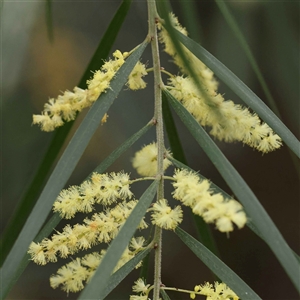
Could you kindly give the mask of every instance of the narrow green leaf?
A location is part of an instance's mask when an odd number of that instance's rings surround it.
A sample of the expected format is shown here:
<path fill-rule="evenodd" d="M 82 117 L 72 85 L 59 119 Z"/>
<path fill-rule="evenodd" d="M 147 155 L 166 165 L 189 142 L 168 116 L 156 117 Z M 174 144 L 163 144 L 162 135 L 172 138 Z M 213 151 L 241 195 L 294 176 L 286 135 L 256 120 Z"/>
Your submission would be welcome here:
<path fill-rule="evenodd" d="M 132 0 L 123 0 L 102 38 L 86 70 L 79 83 L 79 87 L 86 88 L 86 82 L 91 76 L 93 71 L 100 69 L 104 62 L 104 59 L 107 58 L 114 42 L 130 8 Z"/>
<path fill-rule="evenodd" d="M 168 103 L 165 95 L 163 93 L 162 98 L 162 107 L 164 124 L 166 129 L 167 135 L 172 153 L 175 158 L 182 162 L 186 164 L 187 163 L 181 143 L 178 134 L 174 120 Z"/>
<path fill-rule="evenodd" d="M 46 153 L 29 187 L 22 197 L 20 203 L 16 209 L 6 228 L 0 243 L 0 265 L 2 266 L 3 262 L 20 232 L 34 205 L 41 191 L 50 170 L 74 122 L 72 121 L 57 129 Z M 84 90 L 86 87 L 86 80 L 91 77 L 91 72 L 100 69 L 104 59 L 107 58 L 121 26 L 126 16 L 132 0 L 123 0 L 123 1 L 108 27 L 84 74 L 82 77 L 78 86 Z"/>
<path fill-rule="evenodd" d="M 118 234 L 109 247 L 105 255 L 93 277 L 84 290 L 80 295 L 78 299 L 104 299 L 105 295 L 105 291 L 109 282 L 109 278 L 113 271 L 121 256 L 137 228 L 141 220 L 145 214 L 152 201 L 156 191 L 158 185 L 158 181 L 154 181 L 143 194 L 135 207 Z"/>
<path fill-rule="evenodd" d="M 197 173 L 198 176 L 203 180 L 208 180 L 207 178 L 194 170 L 188 166 L 175 159 L 170 156 L 168 156 L 168 158 L 172 163 L 175 166 L 182 169 L 186 169 L 193 172 Z M 215 184 L 214 183 L 210 181 L 210 185 L 212 190 L 216 193 L 220 193 L 222 194 L 224 198 L 232 198 L 231 196 Z M 246 225 L 259 237 L 263 240 L 265 241 L 265 239 L 253 223 L 251 219 L 249 220 L 248 220 Z M 300 257 L 291 249 L 298 261 L 299 259 L 300 261 Z M 213 252 L 206 244 L 201 241 L 209 250 Z"/>
<path fill-rule="evenodd" d="M 260 84 L 264 92 L 270 107 L 276 114 L 281 120 L 282 118 L 275 101 L 268 87 L 263 75 L 260 70 L 260 69 L 248 44 L 236 21 L 228 8 L 226 4 L 223 0 L 218 0 L 220 1 L 215 0 L 215 1 L 224 17 L 237 39 L 245 53 L 249 61 L 252 68 L 255 73 Z M 300 171 L 298 165 L 298 161 L 292 152 L 289 152 L 299 177 L 300 179 Z M 286 26 L 285 35 L 290 33 Z M 279 22 L 275 22 L 274 25 L 276 24 Z"/>
<path fill-rule="evenodd" d="M 46 16 L 46 21 L 47 31 L 48 37 L 50 42 L 53 43 L 54 38 L 53 27 L 53 19 L 52 4 L 52 0 L 46 0 L 46 8 L 45 12 Z"/>
<path fill-rule="evenodd" d="M 150 253 L 144 257 L 140 271 L 139 276 L 139 278 L 142 278 L 146 280 L 146 282 L 148 278 L 148 274 L 150 259 Z"/>
<path fill-rule="evenodd" d="M 181 103 L 174 98 L 168 91 L 164 90 L 170 103 L 187 128 L 218 170 L 221 175 L 243 205 L 246 212 L 260 232 L 264 237 L 266 242 L 274 253 L 298 290 L 300 290 L 299 283 L 299 264 L 297 260 L 275 225 L 258 200 L 246 183 L 209 136 L 188 111 L 184 107 Z"/>
<path fill-rule="evenodd" d="M 178 3 L 180 7 L 180 9 L 183 15 L 183 20 L 190 37 L 195 40 L 195 41 L 200 42 L 203 36 L 202 30 L 199 18 L 197 4 L 196 6 L 197 1 L 195 0 L 193 1 L 179 1 Z"/>
<path fill-rule="evenodd" d="M 105 289 L 104 288 L 103 294 L 103 298 L 104 298 L 122 281 L 135 267 L 140 261 L 148 255 L 152 249 L 151 248 L 147 248 L 145 249 L 140 252 L 117 271 L 110 277 Z"/>
<path fill-rule="evenodd" d="M 201 243 L 195 239 L 183 230 L 178 227 L 175 230 L 175 232 L 178 236 L 196 255 L 210 270 L 214 273 L 235 292 L 240 298 L 244 300 L 248 300 L 261 299 L 241 278 L 224 263 L 216 256 Z"/>
<path fill-rule="evenodd" d="M 226 3 L 222 0 L 215 0 L 215 2 L 219 8 L 229 26 L 236 37 L 247 57 L 252 68 L 255 73 L 260 84 L 265 94 L 267 100 L 272 110 L 276 113 L 278 117 L 280 117 L 280 113 L 278 109 L 275 101 L 268 87 L 263 75 L 260 70 L 255 58 L 247 42 L 236 21 L 228 8 Z"/>
<path fill-rule="evenodd" d="M 1 295 L 1 299 L 5 299 L 10 291 L 21 275 L 23 273 L 30 262 L 31 257 L 27 252 L 23 257 L 18 266 L 17 266 L 12 278 L 9 283 L 7 287 L 2 287 L 5 288 L 5 289 Z M 56 214 L 52 216 L 52 217 L 46 224 L 34 240 L 35 242 L 39 242 L 44 238 L 50 235 L 50 234 L 53 230 L 58 224 L 61 220 L 59 214 Z"/>
<path fill-rule="evenodd" d="M 296 137 L 293 134 L 284 124 L 268 107 L 262 100 L 233 73 L 210 53 L 194 41 L 177 31 L 176 30 L 176 35 L 179 41 L 197 57 L 218 76 L 219 79 L 221 80 L 249 106 L 277 133 L 291 150 L 300 158 L 300 143 Z"/>
<path fill-rule="evenodd" d="M 5 274 L 2 280 L 3 288 L 1 293 L 5 292 L 11 280 L 13 279 L 16 268 L 19 264 L 27 250 L 30 243 L 36 235 L 45 221 L 52 207 L 52 204 L 70 176 L 89 142 L 92 136 L 99 125 L 101 120 L 126 82 L 130 73 L 146 47 L 147 43 L 144 42 L 132 53 L 117 73 L 115 78 L 111 82 L 111 88 L 108 92 L 101 95 L 99 100 L 95 102 L 78 128 L 51 175 L 41 195 L 24 226 L 20 234 L 2 267 L 2 274 Z"/>
<path fill-rule="evenodd" d="M 129 138 L 119 147 L 115 150 L 104 160 L 102 162 L 93 172 L 103 173 L 110 165 L 127 150 L 142 136 L 154 125 L 152 121 L 150 121 L 150 122 L 133 135 Z"/>
<path fill-rule="evenodd" d="M 262 16 L 265 20 L 266 28 L 266 36 L 268 36 L 268 41 L 275 46 L 273 56 L 280 68 L 280 72 L 279 77 L 280 79 L 284 78 L 284 86 L 291 91 L 291 95 L 299 85 L 299 40 L 294 37 L 298 37 L 299 29 L 292 20 L 290 12 L 294 4 L 294 9 L 299 10 L 298 2 L 288 5 L 284 2 L 279 2 L 274 5 L 268 5 L 272 3 L 265 2 L 261 2 Z"/>
<path fill-rule="evenodd" d="M 147 283 L 148 276 L 148 272 L 150 260 L 150 252 L 143 260 L 142 265 L 140 269 L 140 270 L 139 278 L 143 278 Z M 152 224 L 151 223 L 150 231 L 148 235 L 148 237 L 146 241 L 146 244 L 150 244 L 153 238 L 153 233 L 155 226 Z"/>
<path fill-rule="evenodd" d="M 168 295 L 165 290 L 161 289 L 160 292 L 161 295 L 163 300 L 171 300 L 171 299 Z"/>

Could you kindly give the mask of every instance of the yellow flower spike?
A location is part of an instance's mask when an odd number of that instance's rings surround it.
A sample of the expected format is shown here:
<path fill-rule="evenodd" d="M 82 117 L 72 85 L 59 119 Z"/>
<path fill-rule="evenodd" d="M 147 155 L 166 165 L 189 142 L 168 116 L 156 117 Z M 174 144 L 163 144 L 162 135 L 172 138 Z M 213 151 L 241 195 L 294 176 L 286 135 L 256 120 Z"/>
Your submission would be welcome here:
<path fill-rule="evenodd" d="M 225 283 L 221 283 L 215 282 L 213 287 L 213 285 L 209 283 L 205 283 L 204 285 L 200 286 L 199 287 L 200 294 L 203 295 L 207 296 L 207 300 L 215 299 L 222 300 L 227 300 L 231 299 L 238 300 L 239 298 Z"/>
<path fill-rule="evenodd" d="M 220 193 L 214 195 L 210 188 L 210 183 L 206 180 L 200 180 L 197 174 L 183 169 L 184 170 L 176 170 L 173 176 L 176 181 L 172 183 L 175 189 L 173 193 L 173 197 L 191 208 L 194 214 L 201 216 L 206 223 L 215 223 L 218 230 L 222 232 L 229 232 L 233 230 L 233 222 L 241 229 L 246 223 L 247 221 L 246 213 L 242 210 L 242 205 L 235 200 L 231 199 L 229 200 L 225 199 Z"/>
<path fill-rule="evenodd" d="M 279 136 L 275 134 L 269 126 L 261 121 L 256 115 L 240 105 L 236 105 L 231 101 L 225 101 L 222 95 L 218 93 L 218 83 L 214 77 L 214 73 L 187 49 L 183 46 L 187 58 L 191 65 L 193 65 L 196 73 L 202 83 L 205 90 L 205 95 L 201 93 L 193 80 L 187 76 L 174 76 L 169 79 L 169 86 L 167 87 L 172 95 L 185 106 L 185 107 L 195 118 L 202 126 L 207 126 L 211 127 L 210 134 L 221 140 L 228 142 L 240 141 L 264 153 L 273 151 L 281 147 L 282 142 Z M 189 75 L 179 55 L 177 54 L 173 44 L 167 32 L 160 24 L 158 28 L 160 29 L 160 40 L 165 46 L 165 51 L 174 58 L 174 61 L 179 67 L 184 74 Z M 179 23 L 177 18 L 172 14 L 170 14 L 171 21 L 175 29 L 187 36 L 186 31 Z"/>
<path fill-rule="evenodd" d="M 41 126 L 41 130 L 49 132 L 54 130 L 58 127 L 62 126 L 64 122 L 68 122 L 75 119 L 77 112 L 79 112 L 85 108 L 91 106 L 99 97 L 102 93 L 107 91 L 110 87 L 110 83 L 119 69 L 124 63 L 126 57 L 130 54 L 127 52 L 122 53 L 118 50 L 113 53 L 114 59 L 106 61 L 101 68 L 93 73 L 93 77 L 87 81 L 87 89 L 84 90 L 78 87 L 74 88 L 73 92 L 67 90 L 63 94 L 58 96 L 57 99 L 51 98 L 44 106 L 44 111 L 39 115 L 33 115 L 33 124 L 37 124 Z M 135 79 L 139 78 L 137 82 L 133 83 L 137 87 L 134 89 L 146 87 L 146 83 L 140 78 L 147 74 L 142 64 L 139 64 L 136 70 L 136 74 Z M 107 121 L 107 115 L 105 115 L 101 122 L 101 125 Z"/>

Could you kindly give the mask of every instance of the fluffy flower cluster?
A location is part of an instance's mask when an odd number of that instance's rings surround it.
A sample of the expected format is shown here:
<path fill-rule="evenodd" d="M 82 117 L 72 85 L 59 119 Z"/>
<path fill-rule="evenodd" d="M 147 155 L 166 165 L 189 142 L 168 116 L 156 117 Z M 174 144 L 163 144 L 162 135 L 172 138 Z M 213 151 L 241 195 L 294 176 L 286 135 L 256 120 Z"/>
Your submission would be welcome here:
<path fill-rule="evenodd" d="M 52 288 L 56 288 L 61 286 L 62 290 L 66 291 L 67 293 L 72 292 L 78 292 L 84 288 L 84 283 L 89 281 L 94 274 L 101 261 L 107 251 L 103 250 L 99 253 L 95 252 L 76 259 L 60 268 L 57 272 L 57 274 L 50 276 L 50 284 Z M 126 248 L 113 272 L 115 272 L 136 255 L 140 251 L 143 249 L 144 239 L 142 236 L 137 238 L 133 238 L 130 244 L 130 247 Z M 141 266 L 141 262 L 135 267 L 137 268 Z"/>
<path fill-rule="evenodd" d="M 139 61 L 135 66 L 128 78 L 127 86 L 132 90 L 136 90 L 143 89 L 146 87 L 146 82 L 141 78 L 148 74 L 146 70 L 146 66 Z"/>
<path fill-rule="evenodd" d="M 149 283 L 147 286 L 142 278 L 139 278 L 135 283 L 133 287 L 132 288 L 133 292 L 138 294 L 140 295 L 130 295 L 130 300 L 148 300 L 148 295 L 151 288 Z"/>
<path fill-rule="evenodd" d="M 28 253 L 31 255 L 31 259 L 37 264 L 44 265 L 49 262 L 56 262 L 58 254 L 61 258 L 66 258 L 70 255 L 77 253 L 78 251 L 88 249 L 100 243 L 108 243 L 116 237 L 121 227 L 125 222 L 138 201 L 133 199 L 132 201 L 120 203 L 111 209 L 107 209 L 106 211 L 94 214 L 91 219 L 87 218 L 84 220 L 84 224 L 77 224 L 72 227 L 68 225 L 64 227 L 63 231 L 53 235 L 51 239 L 45 239 L 40 243 L 31 243 Z M 143 219 L 139 225 L 139 229 L 147 228 L 147 225 Z"/>
<path fill-rule="evenodd" d="M 178 206 L 173 209 L 169 206 L 167 201 L 166 199 L 162 199 L 158 201 L 157 201 L 150 210 L 153 211 L 152 216 L 151 214 L 152 222 L 153 224 L 164 229 L 169 230 L 175 230 L 178 225 L 182 222 L 183 214 L 182 210 L 180 206 Z"/>
<path fill-rule="evenodd" d="M 194 292 L 190 294 L 190 299 L 195 299 L 196 295 L 196 294 L 205 295 L 207 300 L 214 300 L 212 299 L 219 300 L 238 300 L 239 298 L 225 283 L 221 283 L 215 282 L 214 286 L 208 282 L 203 285 L 199 285 L 195 286 L 194 291 Z"/>
<path fill-rule="evenodd" d="M 132 195 L 129 185 L 129 175 L 123 172 L 106 174 L 101 174 L 94 172 L 91 177 L 91 180 L 83 182 L 80 186 L 72 186 L 67 189 L 61 191 L 53 206 L 54 212 L 58 212 L 62 218 L 70 219 L 70 218 L 74 217 L 77 212 L 82 212 L 87 213 L 92 211 L 95 203 L 101 204 L 105 206 L 109 205 L 115 202 L 119 199 L 124 200 L 131 199 Z"/>
<path fill-rule="evenodd" d="M 151 143 L 151 144 L 144 146 L 140 151 L 136 152 L 136 153 L 132 161 L 133 166 L 136 170 L 139 175 L 144 176 L 155 176 L 157 173 L 157 156 L 158 152 L 157 145 L 156 143 Z M 163 162 L 164 171 L 165 170 L 171 165 L 171 163 L 166 157 Z M 170 156 L 170 153 L 167 149 L 166 151 Z"/>
<path fill-rule="evenodd" d="M 268 125 L 262 122 L 257 115 L 252 113 L 246 108 L 239 105 L 235 105 L 232 101 L 225 101 L 222 95 L 217 92 L 218 84 L 214 77 L 213 72 L 209 69 L 185 47 L 183 47 L 190 65 L 194 66 L 194 69 L 202 84 L 201 92 L 190 77 L 178 76 L 169 79 L 169 90 L 172 95 L 183 104 L 201 125 L 212 127 L 210 133 L 217 138 L 229 142 L 236 141 L 240 141 L 262 152 L 266 153 L 279 148 L 282 144 L 280 137 L 272 131 Z M 174 61 L 179 67 L 182 73 L 189 75 L 180 57 L 177 53 L 167 32 L 160 24 L 160 40 L 165 46 L 165 51 L 173 57 Z M 185 35 L 187 35 L 186 29 L 182 27 L 175 16 L 172 13 L 170 16 L 173 26 L 179 31 Z"/>
<path fill-rule="evenodd" d="M 213 194 L 210 188 L 210 184 L 208 180 L 201 180 L 195 173 L 184 170 L 176 170 L 173 177 L 177 180 L 173 184 L 174 188 L 173 197 L 192 209 L 193 213 L 200 216 L 208 223 L 214 223 L 219 231 L 224 232 L 229 232 L 233 230 L 233 223 L 237 225 L 238 228 L 242 228 L 246 224 L 247 220 L 246 215 L 240 203 L 233 199 L 225 200 L 221 194 Z"/>
<path fill-rule="evenodd" d="M 188 77 L 177 76 L 169 79 L 169 89 L 171 94 L 182 103 L 201 125 L 211 127 L 211 134 L 221 140 L 224 140 L 228 142 L 236 141 L 240 141 L 262 152 L 266 153 L 275 150 L 281 146 L 281 140 L 279 136 L 273 132 L 271 128 L 266 123 L 262 123 L 258 116 L 252 113 L 246 108 L 239 105 L 235 105 L 232 101 L 225 101 L 222 95 L 212 91 L 210 97 L 212 103 L 207 103 L 204 96 L 199 91 L 192 79 Z"/>
<path fill-rule="evenodd" d="M 43 131 L 52 131 L 56 128 L 61 126 L 65 123 L 75 119 L 77 113 L 87 107 L 91 106 L 99 97 L 102 93 L 107 91 L 110 87 L 110 83 L 119 69 L 124 63 L 129 54 L 128 52 L 121 53 L 118 49 L 113 54 L 114 59 L 109 60 L 104 63 L 100 70 L 94 72 L 93 78 L 87 81 L 87 89 L 84 90 L 78 87 L 74 88 L 73 92 L 67 90 L 61 95 L 59 95 L 57 99 L 51 98 L 44 106 L 44 111 L 39 115 L 33 115 L 33 124 L 39 124 Z M 128 84 L 129 88 L 134 90 L 146 87 L 146 83 L 141 78 L 147 74 L 145 67 L 142 63 L 138 62 L 128 78 Z M 107 115 L 105 115 L 101 122 L 103 123 L 107 120 Z"/>

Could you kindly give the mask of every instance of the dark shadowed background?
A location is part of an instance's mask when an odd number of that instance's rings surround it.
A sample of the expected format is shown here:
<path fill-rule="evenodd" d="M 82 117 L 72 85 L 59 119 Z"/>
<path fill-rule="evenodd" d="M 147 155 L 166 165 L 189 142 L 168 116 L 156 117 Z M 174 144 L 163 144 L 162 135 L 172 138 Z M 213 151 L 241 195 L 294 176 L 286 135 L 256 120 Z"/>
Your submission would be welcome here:
<path fill-rule="evenodd" d="M 121 1 L 52 1 L 54 38 L 51 43 L 48 37 L 45 16 L 45 1 L 29 2 L 4 2 L 2 8 L 1 124 L 2 128 L 1 231 L 3 231 L 19 200 L 30 183 L 45 152 L 53 134 L 41 132 L 37 126 L 32 126 L 32 113 L 39 114 L 49 97 L 55 97 L 62 91 L 73 88 L 77 84 L 120 2 Z M 257 60 L 286 125 L 299 139 L 299 2 L 227 1 L 228 5 L 237 20 Z M 286 146 L 273 153 L 263 155 L 239 143 L 229 144 L 217 142 L 221 149 L 252 189 L 280 230 L 291 248 L 299 254 L 299 178 Z M 218 232 L 211 226 L 223 260 L 264 299 L 275 300 L 299 299 L 295 289 L 267 245 L 248 229 L 236 230 L 227 236 Z M 149 84 L 146 90 L 133 92 L 125 88 L 110 109 L 108 122 L 98 129 L 69 181 L 68 185 L 79 184 L 109 153 L 150 120 L 153 113 L 152 73 L 145 79 Z M 199 25 L 199 34 L 196 39 L 240 78 L 264 101 L 265 97 L 245 55 L 214 1 L 195 1 Z M 171 231 L 164 234 L 163 255 L 163 271 L 162 280 L 165 285 L 192 289 L 195 285 L 214 280 L 206 266 L 199 262 Z M 9 295 L 9 299 L 75 299 L 78 295 L 51 289 L 49 285 L 49 276 L 59 268 L 61 261 L 41 267 L 31 263 Z M 147 8 L 145 0 L 135 0 L 116 41 L 114 50 L 129 51 L 144 39 L 147 33 Z M 179 119 L 175 118 L 189 164 L 229 193 L 232 193 L 207 157 L 181 123 Z M 108 171 L 129 171 L 133 177 L 137 176 L 131 165 L 131 157 L 143 145 L 155 140 L 153 129 L 124 154 Z M 134 271 L 108 299 L 128 299 L 133 283 L 138 277 L 138 271 Z M 196 236 L 190 211 L 186 210 L 182 228 Z M 181 6 L 186 1 L 172 1 L 173 8 L 181 23 L 186 26 Z M 220 83 L 219 91 L 234 102 L 243 103 L 224 84 Z M 176 74 L 176 69 L 170 62 L 170 58 L 162 53 L 162 66 Z M 149 46 L 141 60 L 151 66 L 151 56 Z M 188 295 L 170 293 L 171 299 L 189 299 Z M 141 184 L 135 191 L 137 196 L 142 194 L 145 185 Z M 85 115 L 84 111 L 76 121 L 72 133 Z M 151 266 L 149 272 L 151 281 L 153 271 Z M 169 188 L 166 193 L 171 200 Z"/>

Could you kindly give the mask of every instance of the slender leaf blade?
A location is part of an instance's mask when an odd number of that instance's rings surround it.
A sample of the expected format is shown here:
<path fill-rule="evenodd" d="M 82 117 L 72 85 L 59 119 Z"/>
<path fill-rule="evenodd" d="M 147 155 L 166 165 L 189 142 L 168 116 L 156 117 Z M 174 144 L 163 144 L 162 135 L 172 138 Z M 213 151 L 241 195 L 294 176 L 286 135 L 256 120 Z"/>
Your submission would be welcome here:
<path fill-rule="evenodd" d="M 26 221 L 41 191 L 50 170 L 74 122 L 71 121 L 56 130 L 48 149 L 30 185 L 22 197 L 21 201 L 13 215 L 9 223 L 1 240 L 0 247 L 0 264 L 1 266 Z M 121 4 L 109 25 L 95 52 L 82 77 L 78 86 L 84 90 L 86 87 L 86 80 L 90 78 L 91 72 L 99 69 L 108 55 L 126 16 L 131 4 L 132 0 L 123 0 Z M 47 5 L 52 5 L 51 0 L 47 0 Z"/>
<path fill-rule="evenodd" d="M 173 157 L 177 158 L 179 160 L 184 163 L 186 163 L 186 160 L 181 142 L 179 137 L 173 117 L 168 103 L 165 95 L 163 93 L 162 98 L 162 107 L 164 123 L 166 130 L 169 142 Z"/>
<path fill-rule="evenodd" d="M 63 187 L 70 176 L 89 142 L 92 136 L 99 125 L 101 120 L 111 105 L 125 83 L 130 73 L 142 54 L 147 44 L 145 41 L 131 54 L 124 64 L 119 70 L 111 83 L 111 89 L 106 93 L 101 95 L 99 100 L 94 103 L 74 135 L 51 175 L 41 195 L 24 226 L 19 236 L 3 265 L 2 270 L 3 277 L 2 280 L 3 288 L 1 293 L 4 293 L 12 280 L 16 269 L 26 252 L 30 243 L 36 235 L 45 221 L 51 209 L 53 203 L 60 191 Z"/>
<path fill-rule="evenodd" d="M 152 121 L 150 121 L 150 122 L 133 135 L 124 142 L 121 146 L 116 149 L 104 160 L 102 162 L 94 171 L 95 172 L 101 173 L 105 171 L 110 165 L 127 150 L 142 136 L 154 125 Z"/>
<path fill-rule="evenodd" d="M 109 280 L 109 278 L 118 261 L 133 235 L 137 228 L 142 218 L 145 214 L 153 199 L 159 182 L 155 180 L 148 188 L 144 193 L 121 229 L 117 236 L 113 241 L 109 247 L 106 253 L 97 270 L 89 283 L 84 290 L 80 295 L 78 299 L 104 299 L 105 295 L 105 291 Z"/>
<path fill-rule="evenodd" d="M 165 290 L 161 289 L 160 292 L 161 295 L 163 300 L 171 300 L 171 299 L 168 295 Z"/>
<path fill-rule="evenodd" d="M 182 104 L 178 101 L 166 90 L 164 90 L 170 103 L 176 112 L 195 139 L 208 156 L 228 185 L 232 190 L 243 205 L 246 212 L 253 222 L 259 231 L 264 237 L 266 242 L 274 253 L 297 289 L 300 290 L 299 283 L 300 278 L 299 267 L 299 263 L 277 228 L 256 197 L 246 183 L 209 136 Z"/>
<path fill-rule="evenodd" d="M 195 0 L 193 1 L 179 1 L 180 10 L 181 10 L 184 21 L 184 23 L 186 26 L 188 33 L 189 31 L 189 36 L 195 40 L 195 41 L 200 42 L 203 37 L 203 31 L 201 27 L 200 20 L 198 12 L 197 1 Z"/>
<path fill-rule="evenodd" d="M 1 299 L 5 299 L 10 291 L 21 275 L 23 273 L 30 262 L 30 256 L 27 252 L 23 257 L 18 266 L 16 266 L 16 269 L 13 275 L 13 277 L 10 281 L 7 287 L 2 287 L 5 288 L 5 289 L 1 295 Z M 52 217 L 46 224 L 34 240 L 35 242 L 39 242 L 45 237 L 49 236 L 50 234 L 53 230 L 58 224 L 61 220 L 59 214 L 54 214 Z"/>
<path fill-rule="evenodd" d="M 275 101 L 270 91 L 262 73 L 250 48 L 246 40 L 244 35 L 240 29 L 240 28 L 229 9 L 227 5 L 224 0 L 218 0 L 220 1 L 215 0 L 215 2 L 219 8 L 224 18 L 228 24 L 237 39 L 245 54 L 252 68 L 255 73 L 258 80 L 263 90 L 271 108 L 276 113 L 279 118 L 280 114 Z"/>
<path fill-rule="evenodd" d="M 216 256 L 201 243 L 195 239 L 178 226 L 175 230 L 175 232 L 178 236 L 210 270 L 214 273 L 235 292 L 240 298 L 244 300 L 248 300 L 261 299 L 241 278 L 224 263 Z"/>
<path fill-rule="evenodd" d="M 91 76 L 91 72 L 100 69 L 104 62 L 104 59 L 108 57 L 109 53 L 123 23 L 131 5 L 132 0 L 123 0 L 115 14 L 112 20 L 102 38 L 93 56 L 90 61 L 88 66 L 85 71 L 85 72 L 80 81 L 79 87 L 86 88 L 86 82 Z"/>
<path fill-rule="evenodd" d="M 175 159 L 170 156 L 168 156 L 168 158 L 172 163 L 174 165 L 179 168 L 188 170 L 196 173 L 196 171 L 192 169 L 188 166 Z M 211 189 L 216 193 L 218 193 L 222 194 L 224 198 L 228 198 L 228 199 L 232 198 L 231 196 L 215 184 L 212 182 L 210 182 Z M 250 229 L 259 237 L 263 240 L 265 241 L 265 239 L 255 226 L 252 221 L 253 220 L 248 220 L 246 226 Z M 203 180 L 208 180 L 206 177 L 199 173 L 196 174 Z M 299 256 L 291 249 L 295 256 L 298 261 L 300 260 Z M 208 248 L 206 244 L 201 241 L 204 245 Z M 210 248 L 209 250 L 213 252 Z"/>
<path fill-rule="evenodd" d="M 103 292 L 103 298 L 104 298 L 122 281 L 135 267 L 139 262 L 149 254 L 152 249 L 150 248 L 146 248 L 146 249 L 141 251 L 117 271 L 110 277 L 105 289 Z"/>

